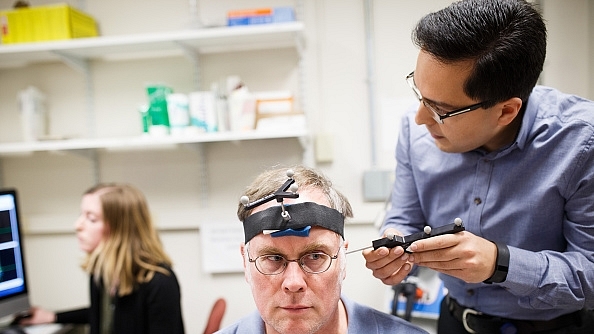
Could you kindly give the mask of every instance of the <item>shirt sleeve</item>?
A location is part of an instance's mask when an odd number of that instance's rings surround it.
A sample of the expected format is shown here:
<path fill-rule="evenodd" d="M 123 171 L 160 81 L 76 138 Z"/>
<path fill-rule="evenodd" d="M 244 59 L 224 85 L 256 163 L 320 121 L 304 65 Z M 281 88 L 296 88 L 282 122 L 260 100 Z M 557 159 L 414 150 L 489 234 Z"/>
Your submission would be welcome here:
<path fill-rule="evenodd" d="M 56 323 L 65 324 L 89 324 L 89 316 L 90 308 L 82 308 L 80 309 L 60 312 L 56 313 Z"/>
<path fill-rule="evenodd" d="M 157 272 L 153 278 L 149 283 L 149 289 L 147 298 L 148 318 L 148 325 L 149 333 L 153 334 L 162 333 L 184 333 L 180 300 L 181 296 L 179 284 L 173 272 L 167 275 Z"/>

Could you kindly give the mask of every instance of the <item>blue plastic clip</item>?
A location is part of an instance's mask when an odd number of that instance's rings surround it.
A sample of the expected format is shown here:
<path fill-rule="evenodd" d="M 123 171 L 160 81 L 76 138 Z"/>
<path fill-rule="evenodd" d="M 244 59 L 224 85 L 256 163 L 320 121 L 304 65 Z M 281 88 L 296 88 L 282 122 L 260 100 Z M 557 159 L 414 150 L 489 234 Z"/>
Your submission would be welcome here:
<path fill-rule="evenodd" d="M 273 237 L 291 236 L 295 236 L 308 237 L 311 226 L 307 226 L 299 229 L 294 229 L 290 228 L 283 230 L 274 232 L 270 234 Z"/>

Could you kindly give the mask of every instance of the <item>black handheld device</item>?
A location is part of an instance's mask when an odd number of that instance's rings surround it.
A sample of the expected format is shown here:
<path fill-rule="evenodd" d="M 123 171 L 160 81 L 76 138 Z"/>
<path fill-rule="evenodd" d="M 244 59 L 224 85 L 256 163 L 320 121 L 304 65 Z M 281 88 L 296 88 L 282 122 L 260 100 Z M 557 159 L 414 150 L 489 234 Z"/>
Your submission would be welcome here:
<path fill-rule="evenodd" d="M 400 246 L 404 248 L 405 251 L 410 252 L 406 249 L 414 242 L 423 239 L 440 235 L 457 233 L 465 230 L 462 220 L 460 218 L 456 218 L 453 223 L 438 227 L 433 229 L 429 226 L 425 226 L 424 231 L 411 234 L 407 236 L 399 236 L 395 235 L 389 236 L 375 240 L 372 243 L 374 250 L 383 247 L 392 248 Z"/>

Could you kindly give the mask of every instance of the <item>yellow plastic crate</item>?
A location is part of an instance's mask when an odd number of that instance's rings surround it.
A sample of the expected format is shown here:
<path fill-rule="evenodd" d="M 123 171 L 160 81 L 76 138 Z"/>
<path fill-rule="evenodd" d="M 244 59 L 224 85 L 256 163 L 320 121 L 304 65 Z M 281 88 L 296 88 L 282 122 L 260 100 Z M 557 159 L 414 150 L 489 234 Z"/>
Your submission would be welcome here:
<path fill-rule="evenodd" d="M 26 8 L 22 8 L 6 11 L 0 11 L 0 23 L 2 44 L 57 40 L 61 40 L 84 37 L 93 37 L 98 35 L 97 25 L 94 19 L 90 16 L 66 4 L 54 4 L 56 5 L 38 6 Z"/>

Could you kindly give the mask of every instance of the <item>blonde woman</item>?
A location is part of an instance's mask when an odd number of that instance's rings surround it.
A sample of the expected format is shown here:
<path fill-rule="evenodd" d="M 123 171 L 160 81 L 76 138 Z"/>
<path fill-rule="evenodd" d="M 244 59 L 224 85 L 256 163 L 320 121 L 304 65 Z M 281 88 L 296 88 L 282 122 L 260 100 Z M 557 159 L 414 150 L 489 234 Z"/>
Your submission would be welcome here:
<path fill-rule="evenodd" d="M 180 302 L 180 288 L 175 275 L 171 268 L 171 260 L 165 252 L 152 222 L 145 196 L 131 184 L 98 184 L 84 193 L 81 203 L 81 213 L 75 224 L 79 247 L 88 254 L 82 267 L 90 276 L 90 296 L 91 304 L 88 308 L 56 313 L 36 307 L 32 308 L 32 316 L 21 321 L 21 325 L 49 323 L 67 323 L 90 324 L 90 334 L 179 333 L 184 333 Z"/>

